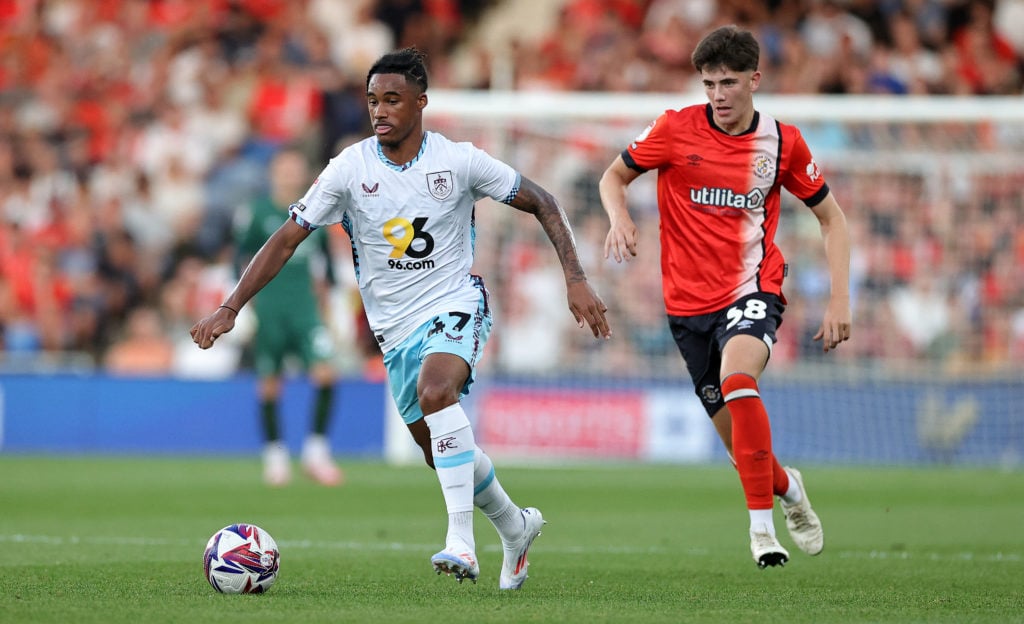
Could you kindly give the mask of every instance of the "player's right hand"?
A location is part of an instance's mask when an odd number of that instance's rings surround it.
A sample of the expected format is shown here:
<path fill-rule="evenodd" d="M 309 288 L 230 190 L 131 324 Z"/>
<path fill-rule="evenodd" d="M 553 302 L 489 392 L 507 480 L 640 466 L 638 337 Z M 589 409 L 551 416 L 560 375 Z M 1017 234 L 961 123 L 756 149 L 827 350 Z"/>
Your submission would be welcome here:
<path fill-rule="evenodd" d="M 612 334 L 606 317 L 607 307 L 586 280 L 567 284 L 569 308 L 580 328 L 589 325 L 594 337 L 610 338 Z"/>
<path fill-rule="evenodd" d="M 219 336 L 232 330 L 235 324 L 235 311 L 221 306 L 216 311 L 199 321 L 191 328 L 190 333 L 194 342 L 202 349 L 207 349 L 211 347 Z"/>
<path fill-rule="evenodd" d="M 638 230 L 632 219 L 626 218 L 612 223 L 604 244 L 604 256 L 606 260 L 611 255 L 616 261 L 621 263 L 624 257 L 627 261 L 632 257 L 636 257 L 639 235 Z"/>

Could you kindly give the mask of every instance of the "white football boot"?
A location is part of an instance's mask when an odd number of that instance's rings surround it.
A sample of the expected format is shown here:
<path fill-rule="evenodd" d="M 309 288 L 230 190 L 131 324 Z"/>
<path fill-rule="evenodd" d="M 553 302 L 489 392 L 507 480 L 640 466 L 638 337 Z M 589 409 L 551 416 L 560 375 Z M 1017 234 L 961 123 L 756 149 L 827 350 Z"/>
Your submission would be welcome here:
<path fill-rule="evenodd" d="M 790 479 L 795 481 L 801 493 L 801 501 L 788 506 L 784 500 L 780 499 L 781 506 L 786 518 L 786 524 L 791 537 L 796 545 L 804 552 L 812 556 L 821 553 L 824 545 L 822 525 L 819 518 L 812 508 L 803 483 L 801 474 L 796 468 L 784 467 Z"/>
<path fill-rule="evenodd" d="M 503 561 L 499 581 L 499 590 L 519 589 L 527 578 L 528 561 L 527 556 L 528 550 L 536 537 L 540 535 L 542 526 L 546 523 L 540 511 L 535 508 L 529 507 L 521 510 L 523 521 L 523 531 L 516 539 L 506 542 L 503 538 Z"/>
<path fill-rule="evenodd" d="M 329 444 L 325 436 L 317 434 L 311 434 L 304 442 L 301 458 L 301 463 L 304 473 L 310 478 L 322 485 L 331 487 L 341 485 L 344 479 L 344 475 L 340 468 L 336 465 L 331 455 Z"/>
<path fill-rule="evenodd" d="M 454 545 L 448 547 L 434 555 L 431 559 L 432 566 L 438 575 L 444 573 L 449 576 L 454 575 L 455 579 L 461 584 L 466 578 L 476 584 L 480 571 L 476 556 L 468 547 Z"/>
<path fill-rule="evenodd" d="M 783 566 L 789 560 L 789 554 L 785 547 L 784 549 L 773 534 L 766 532 L 751 532 L 751 552 L 754 560 L 761 569 L 771 566 Z"/>
<path fill-rule="evenodd" d="M 291 479 L 291 464 L 288 449 L 280 442 L 271 442 L 266 445 L 262 453 L 263 471 L 263 479 L 266 484 L 273 487 L 281 487 L 287 485 Z"/>

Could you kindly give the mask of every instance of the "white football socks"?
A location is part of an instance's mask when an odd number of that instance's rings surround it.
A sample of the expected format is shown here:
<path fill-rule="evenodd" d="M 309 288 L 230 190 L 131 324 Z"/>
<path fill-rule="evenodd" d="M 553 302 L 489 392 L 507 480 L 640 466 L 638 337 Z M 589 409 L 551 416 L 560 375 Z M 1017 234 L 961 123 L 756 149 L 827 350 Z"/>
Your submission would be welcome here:
<path fill-rule="evenodd" d="M 750 533 L 767 533 L 773 536 L 776 536 L 773 519 L 773 509 L 749 509 L 750 521 Z"/>
<path fill-rule="evenodd" d="M 510 498 L 496 478 L 493 464 L 488 455 L 477 446 L 474 470 L 474 503 L 485 515 L 492 522 L 500 536 L 504 539 L 514 539 L 523 530 L 523 522 L 520 508 Z"/>
<path fill-rule="evenodd" d="M 460 404 L 456 403 L 426 416 L 425 421 L 430 431 L 433 458 L 437 477 L 441 486 L 449 517 L 449 524 L 446 542 L 450 545 L 457 539 L 471 549 L 475 549 L 472 520 L 474 491 L 474 469 L 476 450 L 474 435 L 468 419 Z"/>
<path fill-rule="evenodd" d="M 780 498 L 788 505 L 792 505 L 801 502 L 802 498 L 802 493 L 795 479 L 789 474 L 789 484 L 786 493 Z"/>

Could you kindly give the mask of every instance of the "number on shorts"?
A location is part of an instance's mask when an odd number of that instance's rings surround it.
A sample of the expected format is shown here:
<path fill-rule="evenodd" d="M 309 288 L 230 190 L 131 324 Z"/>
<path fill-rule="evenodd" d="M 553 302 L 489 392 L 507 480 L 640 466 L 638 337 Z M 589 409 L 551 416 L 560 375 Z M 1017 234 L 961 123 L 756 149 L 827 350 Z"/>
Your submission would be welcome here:
<path fill-rule="evenodd" d="M 457 323 L 453 327 L 456 331 L 460 331 L 464 328 L 471 318 L 470 314 L 459 312 L 450 312 L 449 316 L 459 319 Z"/>
<path fill-rule="evenodd" d="M 729 309 L 726 314 L 729 321 L 726 329 L 731 329 L 744 318 L 758 320 L 766 318 L 767 314 L 767 305 L 764 301 L 756 299 L 750 299 L 746 301 L 746 306 L 741 310 L 739 306 L 735 306 Z"/>

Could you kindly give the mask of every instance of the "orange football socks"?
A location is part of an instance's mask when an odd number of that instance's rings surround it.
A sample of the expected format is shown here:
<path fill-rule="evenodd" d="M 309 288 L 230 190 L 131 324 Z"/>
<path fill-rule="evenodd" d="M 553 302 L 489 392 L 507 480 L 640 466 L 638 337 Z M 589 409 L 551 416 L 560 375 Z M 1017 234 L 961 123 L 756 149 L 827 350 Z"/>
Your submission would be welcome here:
<path fill-rule="evenodd" d="M 734 457 L 749 509 L 754 510 L 773 509 L 773 495 L 784 478 L 788 488 L 788 477 L 779 465 L 777 474 L 775 468 L 778 464 L 771 451 L 771 437 L 769 419 L 759 394 L 757 382 L 752 376 L 740 372 L 728 376 L 722 382 L 722 392 L 732 417 L 732 443 Z"/>

